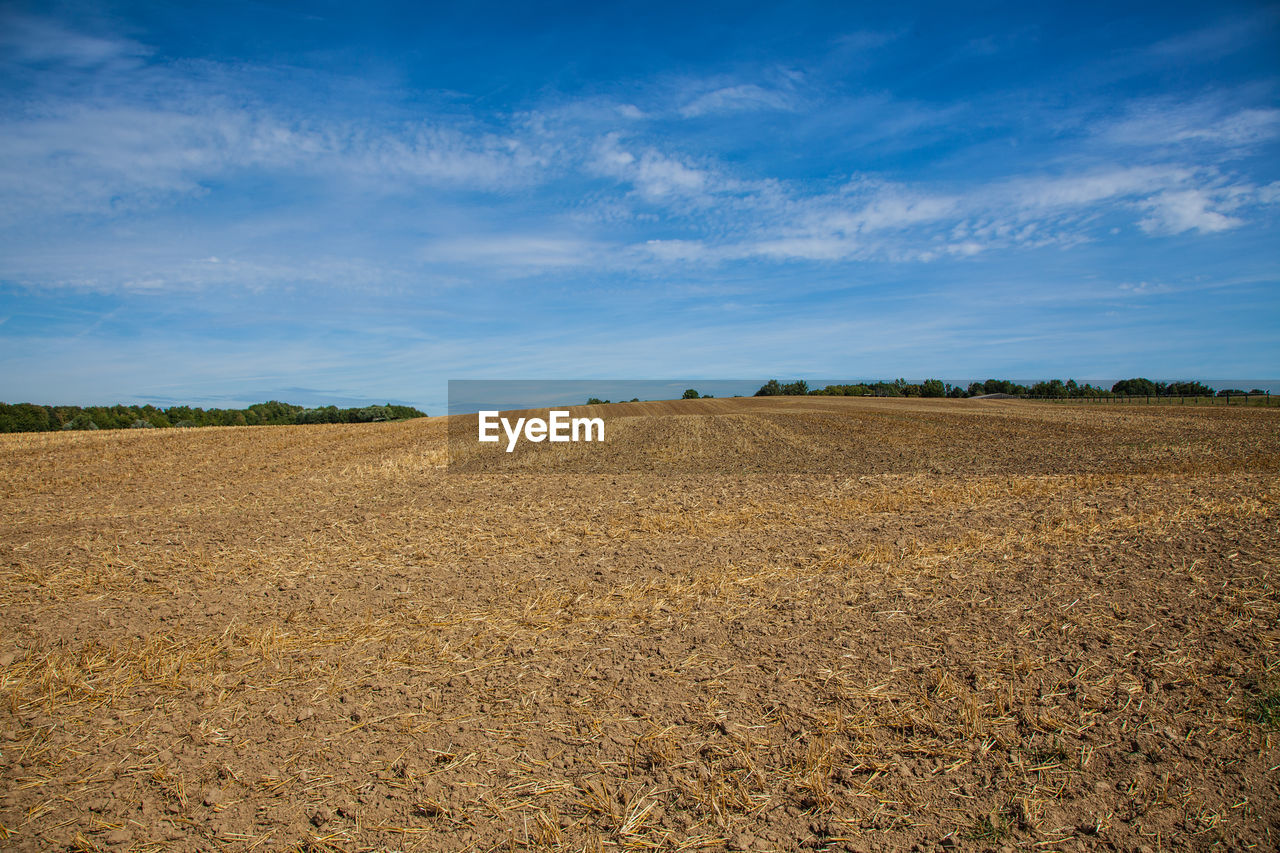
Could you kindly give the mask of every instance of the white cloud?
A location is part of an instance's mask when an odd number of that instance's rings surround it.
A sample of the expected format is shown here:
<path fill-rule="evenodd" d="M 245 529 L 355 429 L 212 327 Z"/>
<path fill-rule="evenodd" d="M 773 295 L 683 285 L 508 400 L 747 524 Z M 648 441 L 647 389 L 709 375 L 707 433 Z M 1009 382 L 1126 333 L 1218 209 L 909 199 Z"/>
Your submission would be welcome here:
<path fill-rule="evenodd" d="M 486 189 L 524 181 L 528 173 L 545 168 L 549 163 L 550 155 L 513 136 L 492 134 L 470 135 L 448 127 L 425 126 L 371 136 L 361 133 L 343 139 L 334 164 L 340 168 L 349 165 L 370 175 L 395 179 L 406 178 Z"/>
<path fill-rule="evenodd" d="M 953 215 L 962 200 L 955 196 L 914 191 L 900 185 L 859 180 L 853 182 L 844 188 L 844 193 L 855 199 L 870 197 L 857 211 L 836 213 L 827 217 L 826 225 L 833 230 L 848 233 L 890 230 L 940 221 Z"/>
<path fill-rule="evenodd" d="M 1280 203 L 1280 181 L 1275 181 L 1256 190 L 1259 203 L 1270 204 Z"/>
<path fill-rule="evenodd" d="M 1171 235 L 1193 230 L 1203 233 L 1213 233 L 1237 227 L 1243 224 L 1243 220 L 1225 214 L 1212 208 L 1222 203 L 1210 192 L 1199 188 L 1162 192 L 1141 202 L 1141 206 L 1150 211 L 1150 215 L 1139 222 L 1140 227 L 1148 233 Z"/>
<path fill-rule="evenodd" d="M 1033 176 L 1016 178 L 994 185 L 990 189 L 994 206 L 1014 210 L 1020 209 L 1046 211 L 1086 207 L 1114 199 L 1152 191 L 1191 178 L 1190 170 L 1175 168 L 1138 166 L 1125 168 L 1109 168 L 1062 176 Z"/>
<path fill-rule="evenodd" d="M 754 84 L 745 84 L 719 88 L 699 95 L 681 107 L 678 112 L 685 118 L 767 109 L 772 110 L 787 110 L 792 108 L 792 100 L 790 95 L 776 90 L 768 90 Z"/>
<path fill-rule="evenodd" d="M 515 137 L 492 134 L 470 134 L 448 127 L 423 124 L 373 131 L 348 123 L 293 123 L 267 113 L 213 106 L 205 101 L 152 107 L 124 104 L 94 107 L 56 103 L 41 110 L 0 120 L 0 220 L 63 213 L 109 213 L 157 203 L 171 197 L 204 194 L 206 184 L 245 169 L 266 168 L 279 175 L 312 175 L 380 182 L 385 192 L 425 185 L 452 185 L 478 189 L 504 188 L 528 182 L 549 165 L 550 155 Z"/>
<path fill-rule="evenodd" d="M 756 241 L 737 254 L 751 256 L 765 257 L 781 260 L 795 259 L 800 260 L 832 261 L 850 258 L 858 253 L 859 246 L 857 242 L 845 237 L 826 235 L 797 235 Z"/>
<path fill-rule="evenodd" d="M 972 187 L 963 193 L 946 193 L 859 177 L 834 193 L 803 196 L 776 185 L 771 195 L 755 184 L 738 196 L 717 199 L 717 210 L 731 208 L 747 234 L 724 242 L 676 240 L 650 241 L 645 256 L 670 263 L 712 263 L 755 257 L 775 260 L 931 262 L 943 257 L 967 258 L 998 249 L 1072 246 L 1093 239 L 1092 230 L 1104 216 L 1130 215 L 1134 208 L 1147 212 L 1138 224 L 1150 234 L 1211 233 L 1243 225 L 1243 219 L 1231 213 L 1279 195 L 1271 186 L 1260 189 L 1244 183 L 1231 184 L 1210 171 L 1181 167 L 1134 166 L 1098 169 L 1075 174 L 1021 176 Z"/>
<path fill-rule="evenodd" d="M 219 169 L 230 148 L 230 136 L 243 136 L 243 128 L 234 128 L 235 121 L 216 115 L 204 117 L 126 106 L 103 108 L 63 105 L 32 115 L 7 117 L 0 124 L 0 211 L 6 219 L 24 218 L 35 214 L 104 212 L 163 194 L 200 192 L 200 178 Z"/>
<path fill-rule="evenodd" d="M 945 251 L 949 254 L 968 257 L 976 255 L 982 252 L 987 247 L 980 243 L 975 241 L 965 241 L 959 243 L 951 244 L 947 246 Z"/>
<path fill-rule="evenodd" d="M 1176 289 L 1167 284 L 1158 282 L 1154 283 L 1145 281 L 1141 281 L 1136 283 L 1121 283 L 1117 288 L 1122 292 L 1129 295 L 1139 296 L 1154 295 L 1161 295 L 1175 292 Z"/>
<path fill-rule="evenodd" d="M 1255 107 L 1233 108 L 1225 105 L 1221 94 L 1188 102 L 1164 98 L 1140 103 L 1131 108 L 1123 119 L 1102 129 L 1102 136 L 1109 141 L 1131 146 L 1154 147 L 1188 144 L 1199 144 L 1233 148 L 1259 144 L 1280 137 L 1280 109 Z"/>
<path fill-rule="evenodd" d="M 1262 8 L 1250 14 L 1230 18 L 1211 26 L 1169 38 L 1149 46 L 1144 52 L 1149 56 L 1182 64 L 1194 61 L 1211 60 L 1237 51 L 1250 44 L 1259 34 L 1274 26 L 1278 14 L 1276 7 Z"/>
<path fill-rule="evenodd" d="M 774 69 L 765 86 L 714 79 L 659 81 L 647 89 L 599 95 L 513 113 L 481 113 L 455 101 L 446 111 L 422 107 L 415 121 L 383 104 L 397 119 L 376 121 L 359 111 L 309 111 L 287 92 L 255 93 L 264 69 L 201 69 L 135 61 L 146 50 L 129 41 L 70 36 L 62 48 L 59 29 L 28 24 L 20 61 L 64 63 L 64 76 L 102 85 L 91 99 L 75 86 L 36 87 L 29 99 L 0 99 L 0 221 L 11 224 L 51 222 L 64 215 L 100 215 L 107 228 L 130 221 L 131 212 L 212 196 L 254 206 L 278 203 L 272 191 L 254 194 L 261 182 L 307 193 L 321 211 L 300 210 L 291 197 L 279 203 L 288 213 L 260 216 L 302 247 L 348 226 L 346 203 L 397 202 L 409 218 L 391 226 L 404 232 L 386 240 L 404 252 L 397 276 L 442 267 L 464 279 L 468 268 L 509 277 L 577 267 L 610 270 L 767 260 L 918 262 L 970 257 L 1004 249 L 1073 245 L 1135 220 L 1146 234 L 1213 233 L 1244 225 L 1254 206 L 1280 199 L 1280 181 L 1258 188 L 1230 174 L 1207 146 L 1248 146 L 1280 136 L 1280 110 L 1206 98 L 1185 102 L 1149 100 L 1131 105 L 1120 120 L 1087 137 L 1092 147 L 1034 173 L 1018 172 L 1018 160 L 991 164 L 987 178 L 896 183 L 870 176 L 774 179 L 755 160 L 740 168 L 716 157 L 717 140 L 680 121 L 660 137 L 644 119 L 692 118 L 752 110 L 799 109 L 804 82 L 799 74 Z M 288 264 L 266 261 L 234 239 L 207 239 L 189 247 L 187 258 L 224 257 L 225 263 L 135 262 L 133 274 L 87 266 L 37 278 L 149 289 L 179 282 L 289 282 Z M 833 104 L 863 150 L 911 144 L 951 129 L 962 106 L 925 110 L 890 97 L 863 93 Z M 300 254 L 295 282 L 345 274 L 331 263 L 312 267 Z M 1183 145 L 1158 161 L 1133 147 L 1153 139 Z M 11 238 L 5 274 L 20 274 Z M 479 207 L 459 189 L 491 193 Z M 545 210 L 557 210 L 556 225 L 546 221 Z"/>
<path fill-rule="evenodd" d="M 621 147 L 619 134 L 606 135 L 596 146 L 592 165 L 596 173 L 631 183 L 638 195 L 649 201 L 660 201 L 671 198 L 695 199 L 718 188 L 717 183 L 709 173 L 649 147 L 637 155 Z"/>
<path fill-rule="evenodd" d="M 649 240 L 644 245 L 644 255 L 665 263 L 682 262 L 702 262 L 710 259 L 712 253 L 702 241 L 677 239 L 669 240 Z"/>
<path fill-rule="evenodd" d="M 428 264 L 444 263 L 486 268 L 514 276 L 534 274 L 554 269 L 589 266 L 599 263 L 606 247 L 598 243 L 577 237 L 539 234 L 501 234 L 464 236 L 436 241 L 425 247 L 421 253 L 422 260 Z"/>
<path fill-rule="evenodd" d="M 638 189 L 646 198 L 657 199 L 672 195 L 692 196 L 701 194 L 708 189 L 709 182 L 707 174 L 703 171 L 686 165 L 678 160 L 663 155 L 651 149 L 644 152 L 639 159 L 632 179 Z"/>
<path fill-rule="evenodd" d="M 479 128 L 468 116 L 428 114 L 418 121 L 374 122 L 338 111 L 307 112 L 280 90 L 278 70 L 232 64 L 140 62 L 150 51 L 132 40 L 79 33 L 42 18 L 0 15 L 0 63 L 31 83 L 21 96 L 0 94 L 0 222 L 23 222 L 69 214 L 120 214 L 208 194 L 210 187 L 227 185 L 251 170 L 272 179 L 314 179 L 334 188 L 355 182 L 376 193 L 400 193 L 434 186 L 503 191 L 535 181 L 556 156 L 558 141 L 548 137 L 529 114 L 513 115 Z"/>
<path fill-rule="evenodd" d="M 82 69 L 89 69 L 120 60 L 132 61 L 147 55 L 150 51 L 135 41 L 114 37 L 96 36 L 70 30 L 51 20 L 21 15 L 0 15 L 0 54 L 27 65 L 59 64 Z"/>

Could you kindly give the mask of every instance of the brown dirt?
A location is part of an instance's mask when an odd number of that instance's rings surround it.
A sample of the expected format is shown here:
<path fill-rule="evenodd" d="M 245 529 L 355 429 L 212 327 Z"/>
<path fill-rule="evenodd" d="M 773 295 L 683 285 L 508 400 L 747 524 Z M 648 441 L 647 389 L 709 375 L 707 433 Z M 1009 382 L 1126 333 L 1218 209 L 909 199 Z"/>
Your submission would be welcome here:
<path fill-rule="evenodd" d="M 611 473 L 559 475 L 556 459 L 497 475 L 447 474 L 445 418 L 395 424 L 0 436 L 0 843 L 21 850 L 394 850 L 398 849 L 1087 850 L 1275 849 L 1280 827 L 1277 517 L 1280 411 L 1060 406 L 1012 402 L 823 400 L 716 400 L 620 412 Z"/>

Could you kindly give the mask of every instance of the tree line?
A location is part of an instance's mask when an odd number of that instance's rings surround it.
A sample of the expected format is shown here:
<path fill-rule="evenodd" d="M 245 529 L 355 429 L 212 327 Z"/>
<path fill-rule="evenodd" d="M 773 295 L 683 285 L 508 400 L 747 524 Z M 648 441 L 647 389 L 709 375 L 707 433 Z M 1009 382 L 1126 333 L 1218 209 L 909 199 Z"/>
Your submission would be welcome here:
<path fill-rule="evenodd" d="M 360 423 L 399 420 L 427 416 L 415 407 L 391 404 L 346 408 L 332 406 L 312 408 L 276 401 L 252 404 L 244 409 L 203 408 L 180 405 L 159 408 L 152 405 L 76 406 L 51 406 L 27 403 L 13 404 L 0 403 L 0 432 L 26 432 L 139 428 L 173 428 L 215 426 L 244 426 L 331 423 Z"/>
<path fill-rule="evenodd" d="M 891 381 L 850 384 L 835 384 L 811 390 L 804 379 L 784 384 L 772 378 L 756 392 L 754 396 L 856 396 L 962 398 L 996 394 L 1037 397 L 1072 398 L 1123 396 L 1208 396 L 1245 395 L 1245 391 L 1237 389 L 1215 389 L 1196 381 L 1164 383 L 1142 378 L 1121 380 L 1108 389 L 1087 383 L 1079 385 L 1073 378 L 1065 382 L 1058 379 L 1037 382 L 1029 386 L 1007 380 L 989 379 L 984 382 L 974 382 L 965 387 L 931 379 L 918 383 L 909 383 L 902 378 Z M 1261 395 L 1268 393 L 1260 389 L 1254 389 L 1246 393 Z"/>

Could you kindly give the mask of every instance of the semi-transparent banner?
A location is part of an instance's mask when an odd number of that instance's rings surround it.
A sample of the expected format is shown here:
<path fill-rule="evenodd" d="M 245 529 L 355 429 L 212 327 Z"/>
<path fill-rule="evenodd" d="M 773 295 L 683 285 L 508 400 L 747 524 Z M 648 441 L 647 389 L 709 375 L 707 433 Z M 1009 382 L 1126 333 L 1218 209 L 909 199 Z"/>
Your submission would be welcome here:
<path fill-rule="evenodd" d="M 604 473 L 619 472 L 737 470 L 750 461 L 737 442 L 722 447 L 714 438 L 718 428 L 740 433 L 743 419 L 769 419 L 767 411 L 748 411 L 760 380 L 449 380 L 449 471 L 475 473 L 526 472 Z"/>
<path fill-rule="evenodd" d="M 483 474 L 592 473 L 701 474 L 802 474 L 844 476 L 868 474 L 1079 474 L 1171 470 L 1206 450 L 1191 413 L 1167 413 L 1162 417 L 1128 408 L 1018 400 L 806 395 L 764 380 L 450 380 L 449 385 L 448 459 L 450 472 Z M 1212 448 L 1214 464 L 1225 471 L 1246 463 L 1247 446 L 1228 444 Z"/>

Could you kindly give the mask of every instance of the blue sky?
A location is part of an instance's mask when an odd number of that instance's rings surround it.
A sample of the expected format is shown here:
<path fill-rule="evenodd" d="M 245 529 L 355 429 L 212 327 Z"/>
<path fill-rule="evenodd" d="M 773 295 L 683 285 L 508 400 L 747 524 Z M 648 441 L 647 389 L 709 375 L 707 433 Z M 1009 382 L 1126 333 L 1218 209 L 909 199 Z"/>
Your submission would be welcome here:
<path fill-rule="evenodd" d="M 1280 361 L 1280 6 L 1272 4 L 950 4 L 54 3 L 0 3 L 0 400 L 241 404 L 274 397 L 304 403 L 400 400 L 443 411 L 448 378 L 733 377 L 1277 378 Z"/>

